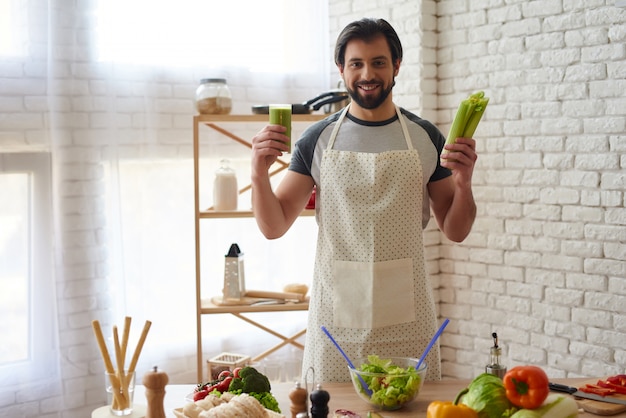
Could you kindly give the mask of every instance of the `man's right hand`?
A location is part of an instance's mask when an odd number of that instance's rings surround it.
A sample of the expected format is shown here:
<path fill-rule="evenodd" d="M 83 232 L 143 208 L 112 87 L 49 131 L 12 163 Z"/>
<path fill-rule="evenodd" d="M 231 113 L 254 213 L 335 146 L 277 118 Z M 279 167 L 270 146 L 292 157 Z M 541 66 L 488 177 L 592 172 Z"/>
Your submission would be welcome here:
<path fill-rule="evenodd" d="M 269 168 L 274 164 L 278 157 L 282 156 L 284 152 L 288 152 L 289 148 L 286 144 L 290 138 L 283 134 L 287 129 L 281 125 L 267 125 L 252 138 L 252 176 L 262 176 L 267 175 Z"/>

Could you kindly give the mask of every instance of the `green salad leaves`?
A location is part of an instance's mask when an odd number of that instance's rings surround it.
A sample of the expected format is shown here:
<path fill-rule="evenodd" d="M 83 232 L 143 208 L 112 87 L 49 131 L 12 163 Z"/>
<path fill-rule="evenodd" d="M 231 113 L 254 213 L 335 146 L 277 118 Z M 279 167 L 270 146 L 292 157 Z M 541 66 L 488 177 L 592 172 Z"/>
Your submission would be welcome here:
<path fill-rule="evenodd" d="M 370 401 L 384 409 L 391 410 L 400 408 L 405 403 L 413 399 L 418 392 L 421 386 L 421 378 L 417 371 L 414 367 L 410 366 L 405 368 L 394 365 L 391 360 L 385 360 L 381 359 L 376 355 L 370 355 L 368 358 L 368 363 L 363 364 L 359 367 L 359 371 L 366 372 L 361 375 L 371 392 Z M 360 386 L 360 389 L 363 394 L 368 395 L 367 390 Z M 383 373 L 387 376 L 373 375 Z"/>
<path fill-rule="evenodd" d="M 261 404 L 265 408 L 273 411 L 281 414 L 281 410 L 279 404 L 275 397 L 269 392 L 263 392 L 259 393 L 255 392 L 249 392 L 248 395 L 253 397 L 257 399 Z M 238 395 L 245 393 L 241 390 L 236 390 L 234 391 L 228 391 Z"/>

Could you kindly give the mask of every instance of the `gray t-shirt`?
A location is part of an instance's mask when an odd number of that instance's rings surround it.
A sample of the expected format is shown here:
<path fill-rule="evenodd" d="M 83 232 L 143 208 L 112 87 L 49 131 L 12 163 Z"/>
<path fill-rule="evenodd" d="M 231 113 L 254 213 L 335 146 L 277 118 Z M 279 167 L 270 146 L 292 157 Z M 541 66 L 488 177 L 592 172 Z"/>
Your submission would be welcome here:
<path fill-rule="evenodd" d="M 337 150 L 376 153 L 393 150 L 407 150 L 407 145 L 397 115 L 388 120 L 379 122 L 369 122 L 358 119 L 348 113 L 341 125 L 333 148 Z M 445 138 L 433 124 L 401 108 L 401 113 L 406 122 L 413 146 L 419 152 L 423 173 L 423 228 L 427 225 L 430 218 L 430 211 L 427 186 L 428 182 L 440 180 L 452 174 L 450 170 L 441 166 L 439 158 L 445 143 Z M 319 190 L 320 186 L 320 165 L 323 153 L 328 145 L 331 133 L 340 115 L 338 112 L 310 126 L 295 143 L 289 169 L 298 173 L 311 176 Z"/>

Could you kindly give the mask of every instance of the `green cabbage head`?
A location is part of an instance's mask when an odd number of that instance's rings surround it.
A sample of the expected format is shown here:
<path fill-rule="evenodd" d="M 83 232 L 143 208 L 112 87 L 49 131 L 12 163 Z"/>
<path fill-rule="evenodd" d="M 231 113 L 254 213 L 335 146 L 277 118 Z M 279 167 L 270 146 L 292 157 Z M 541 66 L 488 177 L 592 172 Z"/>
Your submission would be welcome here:
<path fill-rule="evenodd" d="M 478 418 L 506 418 L 511 416 L 517 409 L 506 397 L 506 391 L 502 379 L 492 374 L 484 373 L 475 378 L 468 387 L 466 392 L 462 397 L 461 402 L 473 409 L 478 413 Z"/>

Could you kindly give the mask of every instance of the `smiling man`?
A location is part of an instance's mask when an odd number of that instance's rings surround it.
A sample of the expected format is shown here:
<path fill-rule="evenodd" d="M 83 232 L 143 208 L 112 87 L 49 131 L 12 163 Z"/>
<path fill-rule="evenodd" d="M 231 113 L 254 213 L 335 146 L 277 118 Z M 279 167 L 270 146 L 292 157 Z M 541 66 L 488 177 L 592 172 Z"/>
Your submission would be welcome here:
<path fill-rule="evenodd" d="M 268 125 L 253 138 L 252 169 L 252 206 L 260 230 L 269 239 L 279 238 L 287 231 L 306 205 L 315 185 L 317 220 L 319 229 L 317 250 L 311 294 L 303 370 L 314 367 L 316 380 L 320 382 L 350 381 L 345 360 L 319 327 L 325 326 L 349 357 L 356 358 L 376 354 L 383 358 L 392 356 L 413 357 L 419 356 L 437 330 L 437 314 L 424 260 L 423 233 L 432 212 L 440 229 L 449 239 L 459 242 L 465 239 L 471 230 L 476 210 L 471 187 L 471 181 L 476 159 L 475 140 L 461 137 L 454 145 L 445 145 L 445 138 L 433 124 L 395 105 L 392 98 L 392 90 L 402 62 L 402 45 L 393 27 L 383 19 L 363 19 L 351 23 L 339 34 L 335 50 L 335 61 L 352 100 L 344 109 L 310 126 L 296 143 L 289 170 L 274 192 L 268 172 L 277 157 L 287 150 L 284 128 L 278 125 Z M 436 346 L 427 357 L 428 380 L 440 379 L 440 351 Z"/>

